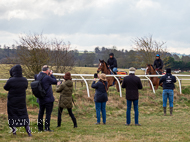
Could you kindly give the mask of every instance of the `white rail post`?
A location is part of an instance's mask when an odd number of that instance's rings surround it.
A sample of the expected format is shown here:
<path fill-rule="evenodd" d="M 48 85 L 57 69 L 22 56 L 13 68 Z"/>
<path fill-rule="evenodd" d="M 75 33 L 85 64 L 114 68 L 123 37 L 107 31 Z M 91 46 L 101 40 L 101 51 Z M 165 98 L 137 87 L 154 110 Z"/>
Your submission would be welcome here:
<path fill-rule="evenodd" d="M 115 76 L 113 77 L 117 80 L 120 92 L 120 97 L 122 97 L 122 92 L 120 83 L 117 77 Z"/>
<path fill-rule="evenodd" d="M 180 94 L 182 94 L 182 91 L 180 79 L 175 75 L 175 76 L 177 79 L 179 83 Z"/>
<path fill-rule="evenodd" d="M 84 77 L 81 75 L 80 74 L 81 77 L 84 81 L 86 85 L 88 97 L 90 97 L 89 89 L 88 84 Z"/>
<path fill-rule="evenodd" d="M 153 92 L 155 95 L 155 91 L 152 81 L 149 79 L 151 78 L 148 78 L 145 74 L 145 76 L 149 81 L 152 87 Z"/>

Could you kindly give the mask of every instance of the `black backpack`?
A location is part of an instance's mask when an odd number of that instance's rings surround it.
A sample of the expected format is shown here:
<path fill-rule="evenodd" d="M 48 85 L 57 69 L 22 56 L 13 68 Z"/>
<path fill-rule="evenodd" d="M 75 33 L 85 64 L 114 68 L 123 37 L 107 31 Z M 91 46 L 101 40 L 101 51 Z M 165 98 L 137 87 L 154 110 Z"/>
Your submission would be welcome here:
<path fill-rule="evenodd" d="M 31 81 L 31 85 L 32 93 L 33 93 L 35 97 L 40 98 L 44 98 L 46 96 L 46 92 L 43 88 L 41 83 L 42 79 L 47 75 L 43 75 L 41 79 L 40 80 L 36 80 L 32 82 Z"/>

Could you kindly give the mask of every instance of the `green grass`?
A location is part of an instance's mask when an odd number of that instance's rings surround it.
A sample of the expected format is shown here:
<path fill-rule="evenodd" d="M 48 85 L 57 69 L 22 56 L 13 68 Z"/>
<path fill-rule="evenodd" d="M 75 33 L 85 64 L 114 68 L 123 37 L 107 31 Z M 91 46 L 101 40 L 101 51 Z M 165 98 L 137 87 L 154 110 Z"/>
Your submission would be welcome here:
<path fill-rule="evenodd" d="M 93 96 L 94 90 L 90 89 L 91 96 L 92 97 L 88 98 L 85 92 L 85 88 L 74 90 L 79 94 L 72 94 L 75 98 L 77 107 L 73 107 L 73 112 L 77 119 L 78 125 L 78 129 L 73 129 L 73 125 L 71 120 L 66 110 L 63 111 L 62 120 L 62 125 L 60 128 L 56 128 L 57 124 L 57 109 L 58 111 L 57 100 L 60 95 L 54 92 L 54 95 L 56 100 L 52 114 L 51 124 L 51 128 L 55 131 L 51 133 L 47 132 L 39 133 L 37 131 L 37 121 L 38 107 L 34 105 L 31 107 L 34 98 L 29 94 L 27 97 L 27 103 L 29 116 L 31 120 L 31 128 L 33 133 L 33 137 L 29 138 L 25 132 L 24 128 L 19 128 L 18 132 L 16 137 L 12 136 L 8 127 L 7 120 L 7 115 L 0 114 L 0 137 L 1 141 L 69 141 L 83 141 L 87 142 L 92 141 L 122 141 L 120 142 L 129 141 L 189 141 L 190 139 L 189 132 L 190 120 L 188 119 L 190 115 L 189 108 L 190 110 L 190 97 L 187 95 L 178 95 L 178 91 L 175 91 L 174 108 L 174 116 L 169 116 L 169 108 L 167 108 L 167 116 L 163 116 L 162 106 L 162 102 L 161 89 L 157 90 L 157 94 L 153 94 L 147 87 L 140 91 L 139 108 L 139 121 L 142 126 L 138 127 L 134 125 L 134 113 L 132 109 L 131 114 L 132 126 L 125 126 L 126 118 L 126 101 L 124 95 L 121 99 L 113 89 L 109 92 L 109 100 L 107 103 L 107 125 L 95 125 L 96 119 L 95 106 L 93 100 Z M 30 93 L 29 89 L 27 92 Z"/>
<path fill-rule="evenodd" d="M 78 82 L 73 92 L 73 97 L 76 104 L 73 108 L 73 112 L 77 119 L 78 125 L 78 129 L 73 129 L 73 125 L 71 119 L 68 114 L 67 110 L 63 110 L 62 121 L 62 125 L 60 128 L 56 128 L 57 124 L 57 120 L 58 102 L 59 94 L 55 92 L 55 86 L 53 86 L 54 96 L 55 98 L 54 107 L 51 120 L 51 128 L 55 131 L 51 133 L 47 132 L 39 133 L 37 131 L 37 121 L 39 108 L 35 97 L 31 95 L 31 89 L 27 89 L 26 103 L 27 103 L 29 117 L 31 121 L 31 126 L 33 134 L 32 138 L 28 137 L 24 129 L 25 128 L 20 128 L 16 137 L 11 134 L 7 122 L 6 104 L 7 92 L 3 88 L 5 81 L 0 81 L 0 142 L 15 141 L 52 141 L 65 142 L 69 141 L 84 142 L 98 141 L 102 142 L 109 141 L 113 142 L 117 141 L 121 142 L 132 141 L 165 141 L 181 141 L 186 142 L 190 141 L 190 118 L 189 120 L 190 112 L 190 90 L 188 85 L 188 81 L 183 85 L 182 90 L 183 94 L 179 94 L 178 90 L 178 85 L 176 85 L 177 90 L 174 91 L 174 116 L 169 116 L 169 108 L 167 108 L 167 116 L 163 117 L 162 102 L 162 88 L 159 88 L 154 95 L 149 86 L 145 86 L 143 90 L 140 90 L 139 109 L 139 121 L 142 126 L 138 127 L 134 126 L 134 112 L 132 108 L 131 115 L 132 125 L 128 127 L 124 125 L 126 121 L 126 109 L 125 90 L 122 89 L 123 98 L 119 98 L 119 94 L 114 87 L 111 87 L 108 92 L 107 113 L 107 125 L 93 125 L 96 121 L 96 116 L 94 100 L 94 96 L 95 90 L 90 88 L 90 98 L 87 97 L 86 88 L 84 82 L 82 87 L 80 82 Z M 72 73 L 95 73 L 97 68 L 92 68 L 85 67 L 81 68 L 77 68 Z M 4 65 L 2 66 L 7 69 L 1 72 L 5 75 L 3 77 L 9 78 L 8 67 Z M 143 71 L 138 71 L 137 74 L 143 74 Z"/>
<path fill-rule="evenodd" d="M 60 128 L 56 128 L 57 121 L 54 119 L 51 120 L 51 128 L 55 131 L 51 133 L 47 132 L 37 133 L 37 125 L 36 121 L 31 122 L 31 126 L 33 133 L 33 137 L 29 138 L 23 128 L 19 129 L 16 137 L 12 136 L 9 132 L 10 131 L 6 123 L 6 116 L 1 116 L 0 119 L 1 132 L 0 135 L 1 141 L 62 141 L 88 141 L 86 142 L 93 141 L 126 141 L 181 141 L 185 142 L 190 140 L 190 132 L 189 128 L 190 124 L 190 120 L 184 118 L 188 118 L 190 114 L 189 107 L 185 106 L 184 108 L 179 107 L 174 108 L 174 116 L 170 117 L 171 116 L 162 116 L 162 110 L 161 106 L 159 107 L 154 106 L 154 107 L 140 105 L 139 108 L 140 115 L 139 120 L 142 125 L 141 127 L 134 126 L 133 113 L 132 114 L 132 126 L 125 126 L 125 109 L 121 109 L 119 114 L 119 112 L 107 107 L 107 125 L 94 125 L 95 121 L 96 123 L 95 113 L 94 111 L 90 113 L 86 116 L 81 115 L 77 115 L 78 128 L 73 130 L 73 125 L 70 118 L 65 112 L 62 117 L 63 121 L 62 120 L 62 125 Z"/>

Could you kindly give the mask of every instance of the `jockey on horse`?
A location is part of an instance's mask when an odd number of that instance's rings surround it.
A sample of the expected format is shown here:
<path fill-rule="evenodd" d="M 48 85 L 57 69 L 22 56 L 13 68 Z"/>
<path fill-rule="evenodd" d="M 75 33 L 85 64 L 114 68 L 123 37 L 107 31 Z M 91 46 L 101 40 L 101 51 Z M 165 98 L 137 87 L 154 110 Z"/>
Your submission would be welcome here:
<path fill-rule="evenodd" d="M 155 67 L 156 65 L 156 69 L 155 69 L 157 73 L 158 74 L 162 75 L 163 62 L 160 58 L 160 56 L 158 53 L 156 56 L 156 60 L 154 62 L 153 66 Z"/>
<path fill-rule="evenodd" d="M 109 58 L 107 62 L 108 66 L 114 74 L 117 74 L 117 60 L 115 58 L 113 53 L 110 53 L 109 56 Z"/>

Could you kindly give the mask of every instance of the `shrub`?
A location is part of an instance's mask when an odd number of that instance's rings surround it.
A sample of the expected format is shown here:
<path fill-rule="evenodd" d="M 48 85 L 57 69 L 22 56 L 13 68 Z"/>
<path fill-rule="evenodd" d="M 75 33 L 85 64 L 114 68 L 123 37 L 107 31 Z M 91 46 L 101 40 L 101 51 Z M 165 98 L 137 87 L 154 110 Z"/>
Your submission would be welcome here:
<path fill-rule="evenodd" d="M 190 86 L 187 87 L 184 87 L 186 88 L 182 89 L 182 93 L 185 94 L 190 94 Z"/>

